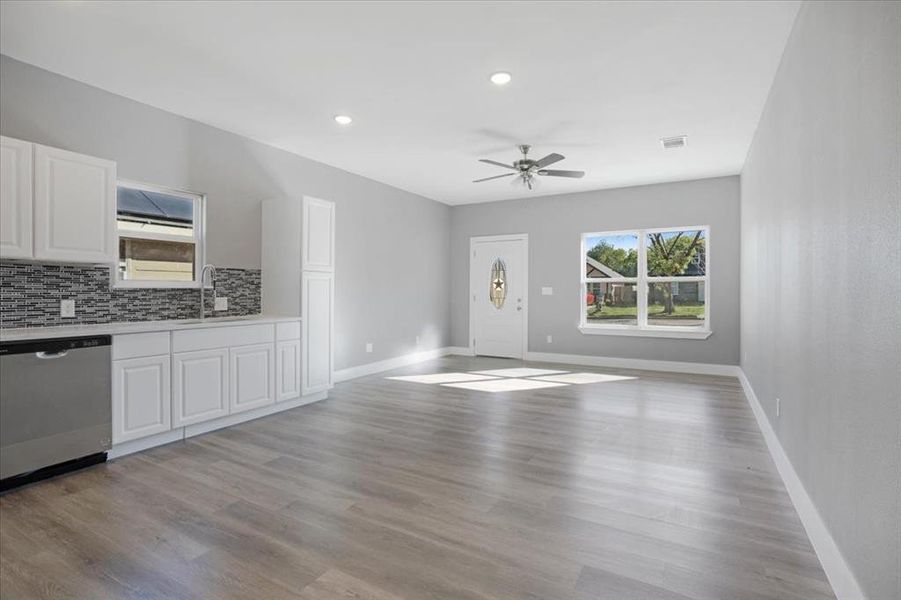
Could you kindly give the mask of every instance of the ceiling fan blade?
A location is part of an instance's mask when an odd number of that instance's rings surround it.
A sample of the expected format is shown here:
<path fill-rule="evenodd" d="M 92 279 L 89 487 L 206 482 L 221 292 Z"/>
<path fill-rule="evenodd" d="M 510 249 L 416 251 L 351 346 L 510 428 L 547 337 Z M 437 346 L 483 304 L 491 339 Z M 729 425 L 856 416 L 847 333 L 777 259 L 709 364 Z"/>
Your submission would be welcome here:
<path fill-rule="evenodd" d="M 506 173 L 504 174 L 498 175 L 490 177 L 474 180 L 473 183 L 482 182 L 495 179 L 516 175 L 516 173 Z"/>
<path fill-rule="evenodd" d="M 502 167 L 515 170 L 519 170 L 517 168 L 509 164 L 502 163 L 500 162 L 487 159 L 479 159 L 479 161 L 484 163 Z"/>
<path fill-rule="evenodd" d="M 537 174 L 544 176 L 566 177 L 571 178 L 580 178 L 586 175 L 584 171 L 556 170 L 539 170 Z"/>
<path fill-rule="evenodd" d="M 565 159 L 564 156 L 556 153 L 552 153 L 537 161 L 534 166 L 539 169 L 543 169 L 545 167 Z"/>

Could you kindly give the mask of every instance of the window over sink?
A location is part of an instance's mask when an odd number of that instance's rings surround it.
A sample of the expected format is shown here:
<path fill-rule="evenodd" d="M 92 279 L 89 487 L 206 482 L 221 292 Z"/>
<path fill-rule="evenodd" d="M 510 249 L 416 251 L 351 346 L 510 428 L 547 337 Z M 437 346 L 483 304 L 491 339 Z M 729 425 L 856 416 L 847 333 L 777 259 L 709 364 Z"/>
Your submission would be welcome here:
<path fill-rule="evenodd" d="M 198 287 L 204 252 L 204 230 L 205 198 L 202 194 L 165 188 L 148 184 L 119 180 L 117 187 L 117 216 L 118 258 L 115 283 L 117 287 Z"/>

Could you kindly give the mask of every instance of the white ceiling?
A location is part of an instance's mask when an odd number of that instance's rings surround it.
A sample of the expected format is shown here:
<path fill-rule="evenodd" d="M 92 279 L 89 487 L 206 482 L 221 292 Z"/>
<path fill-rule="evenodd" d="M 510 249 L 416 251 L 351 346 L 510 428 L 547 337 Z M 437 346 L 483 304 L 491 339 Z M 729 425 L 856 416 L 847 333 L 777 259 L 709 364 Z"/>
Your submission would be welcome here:
<path fill-rule="evenodd" d="M 529 194 L 503 180 L 474 184 L 470 180 L 504 172 L 476 161 L 482 157 L 507 162 L 517 159 L 516 143 L 532 143 L 536 158 L 555 150 L 568 158 L 552 168 L 587 170 L 584 180 L 543 178 L 540 195 L 739 173 L 800 3 L 796 2 L 362 2 L 356 3 L 220 2 L 4 2 L 0 6 L 0 52 L 103 89 L 449 204 L 500 200 Z M 688 134 L 687 148 L 662 151 L 659 137 Z M 493 86 L 487 77 L 496 70 L 510 70 L 514 80 L 506 87 Z M 354 116 L 354 124 L 341 128 L 331 118 L 340 112 Z"/>

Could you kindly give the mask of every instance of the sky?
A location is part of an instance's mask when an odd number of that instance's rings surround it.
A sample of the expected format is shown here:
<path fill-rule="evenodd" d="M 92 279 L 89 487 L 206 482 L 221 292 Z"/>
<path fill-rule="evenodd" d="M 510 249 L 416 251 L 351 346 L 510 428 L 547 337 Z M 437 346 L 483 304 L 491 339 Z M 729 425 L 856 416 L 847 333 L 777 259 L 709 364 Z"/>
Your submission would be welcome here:
<path fill-rule="evenodd" d="M 585 246 L 586 250 L 591 249 L 603 240 L 615 248 L 630 249 L 637 249 L 638 245 L 638 239 L 637 234 L 624 234 L 622 235 L 598 235 L 586 237 Z M 664 240 L 669 240 L 681 232 L 677 231 L 670 231 L 663 234 Z M 685 232 L 694 234 L 697 230 Z"/>

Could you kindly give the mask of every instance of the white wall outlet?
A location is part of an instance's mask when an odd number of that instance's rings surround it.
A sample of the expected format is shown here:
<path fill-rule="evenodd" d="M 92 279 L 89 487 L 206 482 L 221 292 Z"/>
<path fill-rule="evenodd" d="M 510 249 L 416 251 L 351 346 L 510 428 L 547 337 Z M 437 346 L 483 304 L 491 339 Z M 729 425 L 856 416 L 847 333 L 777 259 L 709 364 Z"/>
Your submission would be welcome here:
<path fill-rule="evenodd" d="M 75 317 L 75 301 L 71 299 L 66 300 L 60 300 L 60 316 L 63 318 L 71 318 Z"/>
<path fill-rule="evenodd" d="M 228 297 L 216 297 L 214 304 L 214 311 L 224 311 L 228 310 Z"/>
<path fill-rule="evenodd" d="M 550 334 L 546 336 L 547 342 L 548 344 L 552 344 L 553 343 L 552 334 L 551 336 Z"/>
<path fill-rule="evenodd" d="M 368 353 L 372 353 L 373 351 L 373 344 L 372 342 L 368 342 L 367 344 L 366 342 L 366 352 Z"/>
<path fill-rule="evenodd" d="M 415 340 L 416 346 L 419 346 L 420 344 L 420 336 L 416 336 Z"/>
<path fill-rule="evenodd" d="M 548 296 L 554 295 L 553 294 L 553 288 L 551 287 L 542 287 L 541 290 L 541 295 Z"/>
<path fill-rule="evenodd" d="M 776 400 L 776 416 L 777 418 L 781 416 L 781 399 L 777 397 Z"/>

